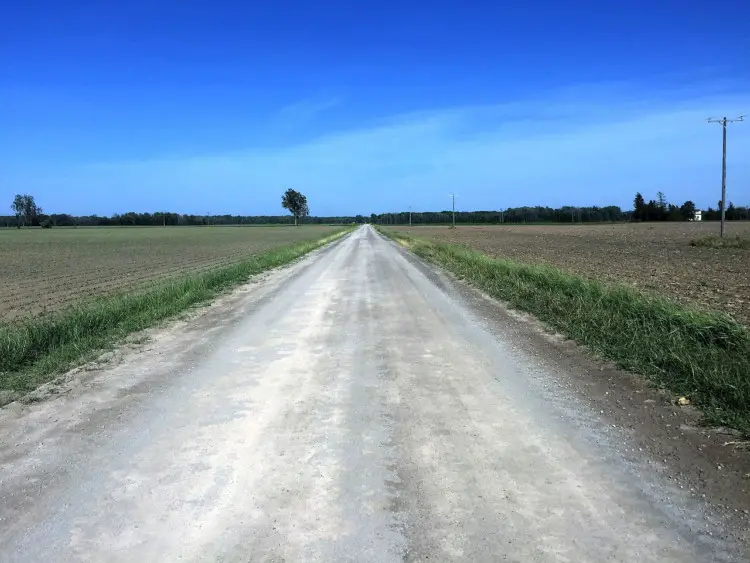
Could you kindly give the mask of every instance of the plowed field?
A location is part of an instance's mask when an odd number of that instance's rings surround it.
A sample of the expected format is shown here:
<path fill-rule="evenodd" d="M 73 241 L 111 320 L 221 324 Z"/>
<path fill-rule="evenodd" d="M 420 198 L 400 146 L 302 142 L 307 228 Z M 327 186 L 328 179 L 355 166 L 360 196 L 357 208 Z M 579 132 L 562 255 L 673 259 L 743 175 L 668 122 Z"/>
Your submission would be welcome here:
<path fill-rule="evenodd" d="M 699 223 L 654 223 L 599 225 L 575 225 L 459 226 L 456 230 L 445 227 L 397 227 L 393 229 L 416 236 L 467 245 L 490 256 L 532 263 L 549 264 L 578 275 L 613 282 L 623 282 L 643 289 L 662 293 L 681 301 L 727 312 L 746 325 L 750 325 L 750 249 L 717 249 L 689 246 L 690 240 L 706 235 L 718 233 L 719 223 Z M 750 238 L 750 222 L 728 222 L 728 235 Z"/>

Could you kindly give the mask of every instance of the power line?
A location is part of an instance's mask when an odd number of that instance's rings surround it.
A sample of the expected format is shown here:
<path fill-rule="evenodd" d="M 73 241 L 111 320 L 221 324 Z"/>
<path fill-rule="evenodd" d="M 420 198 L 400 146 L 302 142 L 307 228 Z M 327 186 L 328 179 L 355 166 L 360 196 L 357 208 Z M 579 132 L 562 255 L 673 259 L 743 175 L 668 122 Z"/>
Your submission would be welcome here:
<path fill-rule="evenodd" d="M 742 122 L 746 116 L 742 115 L 732 119 L 728 119 L 726 116 L 722 118 L 708 118 L 707 123 L 717 123 L 722 125 L 723 135 L 722 177 L 721 215 L 720 237 L 723 237 L 725 232 L 726 197 L 726 155 L 727 133 L 727 124 L 730 123 Z"/>

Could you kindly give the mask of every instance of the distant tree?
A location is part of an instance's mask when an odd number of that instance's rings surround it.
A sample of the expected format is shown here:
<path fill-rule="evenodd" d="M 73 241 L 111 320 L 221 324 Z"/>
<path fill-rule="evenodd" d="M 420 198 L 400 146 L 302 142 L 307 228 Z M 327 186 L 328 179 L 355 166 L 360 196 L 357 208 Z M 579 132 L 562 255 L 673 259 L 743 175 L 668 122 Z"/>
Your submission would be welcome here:
<path fill-rule="evenodd" d="M 11 206 L 16 218 L 16 226 L 20 229 L 22 225 L 22 221 L 25 216 L 25 199 L 23 195 L 17 193 Z"/>
<path fill-rule="evenodd" d="M 17 227 L 26 226 L 30 227 L 39 222 L 42 212 L 42 208 L 37 205 L 33 196 L 26 194 L 17 194 L 14 198 L 11 208 L 14 212 L 17 222 Z"/>
<path fill-rule="evenodd" d="M 309 215 L 309 209 L 306 196 L 292 189 L 288 189 L 282 196 L 282 207 L 288 210 L 294 217 L 295 221 L 295 225 L 297 225 L 299 218 Z"/>
<path fill-rule="evenodd" d="M 695 215 L 696 209 L 694 202 L 687 200 L 680 208 L 680 213 L 683 219 L 687 221 L 693 220 Z"/>
<path fill-rule="evenodd" d="M 650 220 L 657 221 L 663 221 L 669 219 L 669 207 L 664 193 L 660 191 L 657 194 L 657 198 L 655 202 L 655 209 L 652 210 Z"/>
<path fill-rule="evenodd" d="M 636 220 L 646 220 L 645 214 L 646 210 L 646 204 L 642 194 L 639 192 L 637 192 L 634 201 L 634 209 L 633 218 Z"/>
<path fill-rule="evenodd" d="M 673 204 L 668 204 L 667 216 L 667 220 L 672 221 L 682 221 L 682 216 L 681 211 L 679 207 Z"/>
<path fill-rule="evenodd" d="M 658 193 L 657 191 L 657 203 L 660 210 L 666 214 L 667 208 L 667 204 L 666 200 L 665 195 L 663 192 L 659 191 Z"/>
<path fill-rule="evenodd" d="M 734 205 L 733 202 L 729 202 L 729 205 L 727 206 L 726 215 L 726 219 L 729 220 L 733 220 L 737 219 L 737 210 Z"/>

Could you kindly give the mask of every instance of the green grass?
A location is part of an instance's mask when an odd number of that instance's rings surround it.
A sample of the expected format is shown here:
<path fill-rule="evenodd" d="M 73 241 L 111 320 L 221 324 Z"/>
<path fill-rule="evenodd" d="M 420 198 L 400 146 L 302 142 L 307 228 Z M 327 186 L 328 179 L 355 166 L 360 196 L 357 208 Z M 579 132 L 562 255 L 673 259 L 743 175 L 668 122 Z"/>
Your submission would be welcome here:
<path fill-rule="evenodd" d="M 690 241 L 690 246 L 699 247 L 704 247 L 720 249 L 724 248 L 741 249 L 750 249 L 750 240 L 741 238 L 740 236 L 730 237 L 720 237 L 713 235 L 709 235 L 696 239 Z"/>
<path fill-rule="evenodd" d="M 85 302 L 56 313 L 0 324 L 0 396 L 6 397 L 5 402 L 32 390 L 71 367 L 92 359 L 130 334 L 148 327 L 197 305 L 204 303 L 226 290 L 265 270 L 283 265 L 331 241 L 351 229 L 344 229 L 334 234 L 277 248 L 257 254 L 244 261 L 205 272 L 160 282 L 138 292 L 112 295 Z"/>
<path fill-rule="evenodd" d="M 657 295 L 641 292 L 628 286 L 607 284 L 569 274 L 553 267 L 530 265 L 507 260 L 494 259 L 465 247 L 410 237 L 384 229 L 383 233 L 404 245 L 417 255 L 444 268 L 511 306 L 531 313 L 564 335 L 584 345 L 597 356 L 614 361 L 622 368 L 647 376 L 653 383 L 676 394 L 686 396 L 705 413 L 707 422 L 733 427 L 750 433 L 750 334 L 746 328 L 725 314 L 689 308 Z"/>

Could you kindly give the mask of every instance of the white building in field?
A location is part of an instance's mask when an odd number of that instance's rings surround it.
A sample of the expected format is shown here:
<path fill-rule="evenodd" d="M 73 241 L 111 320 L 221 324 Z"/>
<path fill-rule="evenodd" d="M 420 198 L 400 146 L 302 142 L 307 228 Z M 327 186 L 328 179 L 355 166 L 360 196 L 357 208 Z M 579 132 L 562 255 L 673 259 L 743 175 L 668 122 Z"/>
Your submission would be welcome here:
<path fill-rule="evenodd" d="M 702 210 L 695 210 L 693 219 L 691 220 L 696 221 L 702 221 Z"/>

